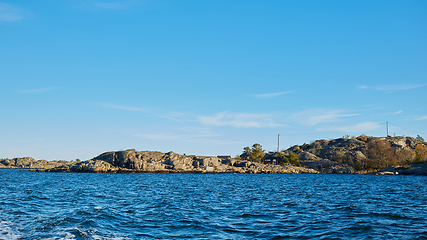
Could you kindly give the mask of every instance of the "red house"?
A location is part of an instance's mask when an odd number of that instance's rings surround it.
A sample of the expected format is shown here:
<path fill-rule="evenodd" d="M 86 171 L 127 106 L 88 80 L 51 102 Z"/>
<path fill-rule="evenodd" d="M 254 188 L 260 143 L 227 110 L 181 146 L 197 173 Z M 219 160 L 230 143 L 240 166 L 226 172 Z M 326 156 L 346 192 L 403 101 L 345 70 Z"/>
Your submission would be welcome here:
<path fill-rule="evenodd" d="M 276 165 L 278 164 L 278 160 L 277 159 L 269 158 L 267 159 L 263 159 L 262 162 L 263 160 L 263 164 L 271 164 Z"/>

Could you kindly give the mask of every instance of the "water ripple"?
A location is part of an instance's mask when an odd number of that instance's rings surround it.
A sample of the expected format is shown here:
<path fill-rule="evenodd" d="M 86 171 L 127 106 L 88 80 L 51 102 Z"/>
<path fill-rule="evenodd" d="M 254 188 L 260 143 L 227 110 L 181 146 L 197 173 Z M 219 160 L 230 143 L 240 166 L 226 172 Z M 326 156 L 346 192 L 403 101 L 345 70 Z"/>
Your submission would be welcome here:
<path fill-rule="evenodd" d="M 409 239 L 427 239 L 427 190 L 427 177 L 408 176 L 318 175 L 233 175 L 155 174 L 92 174 L 36 173 L 5 169 L 0 171 L 2 182 L 0 186 L 0 239 L 173 239 L 182 238 L 205 239 L 251 239 L 255 238 L 268 239 L 340 239 L 344 238 L 361 239 L 386 239 L 390 238 Z"/>

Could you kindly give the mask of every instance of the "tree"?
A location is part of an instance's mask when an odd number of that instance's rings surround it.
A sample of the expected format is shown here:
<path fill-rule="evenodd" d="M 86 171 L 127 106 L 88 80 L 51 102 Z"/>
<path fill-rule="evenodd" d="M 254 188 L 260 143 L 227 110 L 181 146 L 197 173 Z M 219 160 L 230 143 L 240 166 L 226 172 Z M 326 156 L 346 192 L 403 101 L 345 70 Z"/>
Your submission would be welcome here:
<path fill-rule="evenodd" d="M 243 154 L 244 153 L 245 154 L 249 154 L 249 156 L 252 152 L 251 148 L 249 147 L 245 147 L 244 150 Z"/>
<path fill-rule="evenodd" d="M 288 158 L 286 156 L 284 152 L 278 152 L 278 154 L 279 164 L 284 165 L 287 163 L 290 163 Z"/>
<path fill-rule="evenodd" d="M 250 160 L 256 162 L 260 162 L 263 157 L 264 157 L 265 153 L 265 151 L 259 143 L 254 143 L 251 149 L 251 151 Z"/>
<path fill-rule="evenodd" d="M 243 152 L 240 156 L 240 159 L 245 160 L 250 160 L 250 159 L 252 152 L 251 148 L 249 147 L 245 147 Z"/>

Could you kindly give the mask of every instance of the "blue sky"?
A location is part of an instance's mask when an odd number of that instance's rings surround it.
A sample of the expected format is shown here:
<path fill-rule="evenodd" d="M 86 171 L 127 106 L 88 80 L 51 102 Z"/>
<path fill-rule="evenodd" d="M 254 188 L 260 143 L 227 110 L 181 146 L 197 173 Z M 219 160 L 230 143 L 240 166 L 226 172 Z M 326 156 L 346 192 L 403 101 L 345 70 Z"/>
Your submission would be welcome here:
<path fill-rule="evenodd" d="M 385 136 L 387 120 L 390 134 L 427 137 L 427 110 L 425 98 L 427 89 L 427 1 L 362 1 L 273 1 L 212 1 L 74 0 L 8 1 L 0 0 L 0 158 L 31 156 L 37 159 L 89 159 L 103 152 L 130 148 L 201 155 L 238 155 L 246 147 L 258 142 L 267 150 L 276 150 L 278 133 L 282 149 L 320 139 L 330 139 L 350 135 Z"/>

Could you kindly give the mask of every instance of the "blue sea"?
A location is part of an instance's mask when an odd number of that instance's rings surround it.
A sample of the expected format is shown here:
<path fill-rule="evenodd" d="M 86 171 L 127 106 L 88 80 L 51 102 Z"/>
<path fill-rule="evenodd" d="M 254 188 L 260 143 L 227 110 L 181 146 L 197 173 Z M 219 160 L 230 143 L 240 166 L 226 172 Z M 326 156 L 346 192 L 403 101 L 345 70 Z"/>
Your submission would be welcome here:
<path fill-rule="evenodd" d="M 79 173 L 42 173 L 3 168 L 0 172 L 0 239 L 212 239 L 427 239 L 427 177 L 423 176 L 326 175 L 257 175 L 235 174 L 103 174 Z"/>

